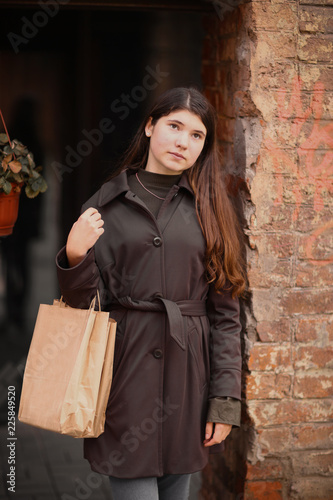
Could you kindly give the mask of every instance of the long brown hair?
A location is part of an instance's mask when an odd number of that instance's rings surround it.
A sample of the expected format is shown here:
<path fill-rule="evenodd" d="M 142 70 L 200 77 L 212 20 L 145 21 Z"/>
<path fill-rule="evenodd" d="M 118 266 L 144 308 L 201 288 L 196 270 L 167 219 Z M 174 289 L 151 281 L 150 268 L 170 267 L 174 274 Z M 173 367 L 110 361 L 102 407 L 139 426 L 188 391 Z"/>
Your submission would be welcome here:
<path fill-rule="evenodd" d="M 208 282 L 215 282 L 215 289 L 218 291 L 224 288 L 232 291 L 233 296 L 242 294 L 245 288 L 244 267 L 242 261 L 240 242 L 240 232 L 236 216 L 226 190 L 221 160 L 216 138 L 217 116 L 216 111 L 206 98 L 195 88 L 178 87 L 164 92 L 158 99 L 139 128 L 124 156 L 120 165 L 111 177 L 116 175 L 125 168 L 136 170 L 140 168 L 145 168 L 147 162 L 149 149 L 149 139 L 145 133 L 145 125 L 151 116 L 153 126 L 161 117 L 181 109 L 185 109 L 197 115 L 206 127 L 207 133 L 203 149 L 195 164 L 187 172 L 189 181 L 195 194 L 197 216 L 206 241 L 206 250 L 205 265 Z"/>

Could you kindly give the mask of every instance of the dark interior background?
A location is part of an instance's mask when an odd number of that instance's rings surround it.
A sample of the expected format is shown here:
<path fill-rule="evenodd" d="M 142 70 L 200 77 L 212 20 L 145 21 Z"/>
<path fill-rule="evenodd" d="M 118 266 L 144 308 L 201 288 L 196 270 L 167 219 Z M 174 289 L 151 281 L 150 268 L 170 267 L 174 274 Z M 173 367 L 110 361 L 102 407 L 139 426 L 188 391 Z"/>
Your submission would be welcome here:
<path fill-rule="evenodd" d="M 3 357 L 15 361 L 27 352 L 39 303 L 50 303 L 59 294 L 55 271 L 54 258 L 57 252 L 65 243 L 69 229 L 79 214 L 81 205 L 96 191 L 115 166 L 149 107 L 158 94 L 171 87 L 194 85 L 201 90 L 201 67 L 203 31 L 202 17 L 208 8 L 207 2 L 192 2 L 196 9 L 178 7 L 174 10 L 171 2 L 170 10 L 150 2 L 150 8 L 103 9 L 83 8 L 72 9 L 62 5 L 53 17 L 39 14 L 44 11 L 38 4 L 28 9 L 6 7 L 0 1 L 0 104 L 11 138 L 16 138 L 27 145 L 41 165 L 49 187 L 45 193 L 30 201 L 21 195 L 19 216 L 13 235 L 0 239 L 0 326 Z M 85 149 L 86 133 L 99 128 L 102 119 L 110 119 L 115 128 L 111 133 L 105 133 L 99 143 Z M 110 107 L 125 94 L 132 97 L 126 113 L 115 112 Z M 156 88 L 141 90 L 148 72 L 164 74 L 155 79 Z M 73 151 L 82 153 L 75 160 Z M 154 76 L 149 76 L 149 84 L 154 83 Z"/>
<path fill-rule="evenodd" d="M 55 15 L 46 17 L 38 1 L 0 1 L 0 105 L 11 138 L 20 140 L 32 151 L 48 183 L 48 191 L 31 201 L 21 193 L 19 215 L 12 235 L 0 238 L 0 428 L 6 432 L 7 418 L 7 387 L 15 385 L 18 405 L 25 363 L 40 302 L 51 304 L 59 295 L 54 257 L 65 243 L 69 229 L 79 214 L 81 205 L 98 189 L 112 171 L 156 96 L 170 87 L 194 85 L 201 89 L 201 67 L 203 36 L 203 15 L 214 8 L 206 1 L 188 1 L 148 2 L 144 5 L 139 2 L 118 2 L 118 7 L 93 9 L 91 5 L 107 4 L 106 0 L 92 2 L 73 0 L 60 8 Z M 46 484 L 46 478 L 52 471 L 52 461 L 45 460 L 45 450 L 49 450 L 50 457 L 76 453 L 72 442 L 57 439 L 53 441 L 50 434 L 35 433 L 33 440 L 28 433 L 36 432 L 31 427 L 25 436 L 21 427 L 18 478 L 18 486 L 25 491 L 27 483 L 31 491 L 33 478 L 37 477 L 34 494 L 44 489 L 52 499 L 53 487 Z M 85 462 L 81 458 L 70 474 L 80 474 L 84 480 L 88 473 Z M 115 127 L 111 133 L 97 133 L 102 120 L 110 120 Z M 129 96 L 126 112 L 119 112 L 119 101 Z M 6 489 L 4 472 L 0 476 L 0 495 Z M 4 447 L 0 460 L 5 472 L 7 465 Z M 69 483 L 61 484 L 58 491 L 70 491 Z M 21 5 L 30 3 L 32 7 L 23 9 Z M 143 88 L 146 81 L 152 88 Z M 39 448 L 44 450 L 39 459 Z"/>

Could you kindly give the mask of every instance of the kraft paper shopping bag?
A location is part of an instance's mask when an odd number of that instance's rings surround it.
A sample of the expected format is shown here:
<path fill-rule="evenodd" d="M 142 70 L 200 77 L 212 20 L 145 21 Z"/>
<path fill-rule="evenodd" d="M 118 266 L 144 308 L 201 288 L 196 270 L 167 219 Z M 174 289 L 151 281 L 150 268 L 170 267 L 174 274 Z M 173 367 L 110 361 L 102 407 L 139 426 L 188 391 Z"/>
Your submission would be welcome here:
<path fill-rule="evenodd" d="M 51 305 L 40 305 L 27 360 L 23 381 L 19 412 L 19 420 L 34 426 L 77 437 L 96 437 L 104 431 L 105 414 L 112 378 L 116 322 L 109 318 L 109 312 L 94 311 L 95 300 L 88 310 L 72 308 L 57 300 Z"/>

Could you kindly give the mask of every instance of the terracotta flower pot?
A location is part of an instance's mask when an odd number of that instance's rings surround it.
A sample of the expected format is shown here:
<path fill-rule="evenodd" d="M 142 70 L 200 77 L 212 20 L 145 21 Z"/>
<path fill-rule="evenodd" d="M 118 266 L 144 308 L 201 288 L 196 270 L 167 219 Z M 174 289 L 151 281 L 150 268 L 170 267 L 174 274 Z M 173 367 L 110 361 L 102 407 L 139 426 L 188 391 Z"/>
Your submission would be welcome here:
<path fill-rule="evenodd" d="M 19 201 L 21 189 L 21 186 L 16 185 L 14 188 L 14 185 L 10 194 L 0 193 L 0 236 L 6 236 L 12 234 L 14 226 L 18 216 Z"/>

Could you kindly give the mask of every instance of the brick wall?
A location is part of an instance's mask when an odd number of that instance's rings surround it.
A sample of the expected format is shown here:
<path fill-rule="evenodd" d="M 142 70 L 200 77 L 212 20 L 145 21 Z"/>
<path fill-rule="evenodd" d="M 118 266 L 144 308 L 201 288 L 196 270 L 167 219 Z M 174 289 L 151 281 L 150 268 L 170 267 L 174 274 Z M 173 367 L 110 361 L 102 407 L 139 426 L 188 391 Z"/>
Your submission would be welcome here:
<path fill-rule="evenodd" d="M 333 86 L 333 27 L 332 0 L 304 0 L 294 1 L 278 0 L 273 2 L 257 1 L 242 4 L 221 15 L 221 2 L 214 2 L 217 14 L 206 19 L 206 38 L 203 56 L 203 78 L 207 95 L 218 109 L 220 118 L 219 136 L 224 154 L 230 192 L 237 198 L 247 240 L 247 258 L 250 295 L 243 304 L 244 334 L 244 391 L 243 426 L 228 438 L 226 456 L 212 458 L 204 473 L 203 495 L 205 499 L 284 499 L 315 500 L 333 498 L 332 352 L 333 318 L 333 128 L 332 120 Z"/>

